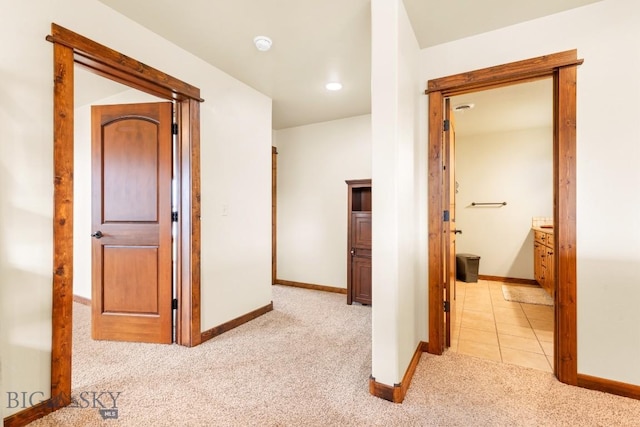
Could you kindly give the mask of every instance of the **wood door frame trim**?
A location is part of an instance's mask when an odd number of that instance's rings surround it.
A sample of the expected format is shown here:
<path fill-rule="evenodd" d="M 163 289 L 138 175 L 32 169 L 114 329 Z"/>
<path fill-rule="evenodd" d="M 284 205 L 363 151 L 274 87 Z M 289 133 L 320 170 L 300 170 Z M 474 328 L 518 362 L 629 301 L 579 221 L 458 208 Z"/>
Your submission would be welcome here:
<path fill-rule="evenodd" d="M 272 285 L 276 284 L 277 274 L 277 158 L 278 154 L 277 147 L 272 146 Z"/>
<path fill-rule="evenodd" d="M 201 100 L 199 89 L 56 24 L 52 22 L 50 35 L 46 39 L 54 44 L 53 66 L 54 90 L 53 99 L 54 139 L 53 169 L 54 173 L 53 262 L 51 393 L 53 410 L 70 404 L 71 382 L 73 276 L 73 202 L 74 120 L 74 64 L 80 64 L 97 74 L 141 91 L 166 99 L 176 101 L 179 119 L 180 185 L 180 204 L 179 225 L 181 232 L 178 254 L 178 328 L 177 343 L 186 346 L 196 346 L 201 342 L 200 306 L 200 104 Z"/>
<path fill-rule="evenodd" d="M 555 297 L 555 375 L 562 382 L 577 386 L 577 316 L 576 295 L 577 291 L 576 270 L 576 69 L 584 60 L 578 58 L 576 49 L 427 81 L 427 93 L 429 97 L 428 118 L 429 126 L 428 139 L 428 245 L 429 330 L 428 353 L 442 354 L 444 341 L 442 311 L 443 274 L 441 249 L 443 236 L 442 207 L 443 176 L 442 165 L 443 144 L 442 127 L 444 98 L 451 96 L 549 77 L 553 77 L 554 129 L 553 157 L 554 219 L 556 224 L 555 249 L 555 279 L 557 291 Z"/>

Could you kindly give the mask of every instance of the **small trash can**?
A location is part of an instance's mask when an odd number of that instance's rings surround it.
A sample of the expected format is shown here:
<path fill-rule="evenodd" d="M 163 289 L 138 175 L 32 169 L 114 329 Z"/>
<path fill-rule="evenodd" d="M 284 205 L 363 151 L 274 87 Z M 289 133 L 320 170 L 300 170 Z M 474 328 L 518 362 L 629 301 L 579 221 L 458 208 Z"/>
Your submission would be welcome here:
<path fill-rule="evenodd" d="M 456 278 L 461 281 L 469 283 L 478 281 L 478 276 L 480 256 L 466 253 L 456 254 Z"/>

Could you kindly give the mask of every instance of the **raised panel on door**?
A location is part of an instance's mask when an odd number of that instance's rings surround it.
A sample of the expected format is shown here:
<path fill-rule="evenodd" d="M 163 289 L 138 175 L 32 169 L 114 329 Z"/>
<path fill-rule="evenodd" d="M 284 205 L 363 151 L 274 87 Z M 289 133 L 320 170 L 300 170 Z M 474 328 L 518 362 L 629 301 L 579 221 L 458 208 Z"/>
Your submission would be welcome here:
<path fill-rule="evenodd" d="M 171 251 L 172 103 L 152 103 L 148 104 L 92 106 L 92 224 L 94 237 L 92 247 L 92 335 L 94 339 L 162 343 L 172 343 L 172 264 Z"/>
<path fill-rule="evenodd" d="M 371 212 L 354 212 L 352 215 L 352 246 L 358 248 L 364 248 L 371 249 L 371 237 L 372 239 L 371 230 L 372 223 L 371 216 Z"/>
<path fill-rule="evenodd" d="M 121 314 L 132 313 L 155 315 L 159 315 L 158 292 L 158 246 L 134 247 L 103 245 L 103 313 Z"/>
<path fill-rule="evenodd" d="M 369 256 L 359 255 L 354 256 L 352 263 L 353 285 L 353 300 L 362 304 L 372 304 L 371 267 L 371 257 L 369 251 Z"/>

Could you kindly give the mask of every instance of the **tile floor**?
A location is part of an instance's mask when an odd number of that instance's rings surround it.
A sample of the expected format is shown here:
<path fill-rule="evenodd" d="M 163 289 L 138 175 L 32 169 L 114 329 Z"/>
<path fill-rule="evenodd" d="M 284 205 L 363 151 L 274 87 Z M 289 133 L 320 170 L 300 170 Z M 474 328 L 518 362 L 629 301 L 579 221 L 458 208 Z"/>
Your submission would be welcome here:
<path fill-rule="evenodd" d="M 553 334 L 554 312 L 553 307 L 505 301 L 502 292 L 502 282 L 480 280 L 476 283 L 457 282 L 457 299 L 454 320 L 452 324 L 452 342 L 449 351 L 541 370 L 553 373 Z"/>

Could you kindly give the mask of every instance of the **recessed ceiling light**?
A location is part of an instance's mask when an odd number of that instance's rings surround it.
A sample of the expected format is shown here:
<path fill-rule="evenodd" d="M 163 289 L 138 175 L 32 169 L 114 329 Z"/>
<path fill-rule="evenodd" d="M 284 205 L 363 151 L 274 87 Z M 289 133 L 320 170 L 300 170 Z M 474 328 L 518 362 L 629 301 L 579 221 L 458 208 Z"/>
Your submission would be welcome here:
<path fill-rule="evenodd" d="M 342 84 L 338 82 L 330 82 L 325 85 L 326 89 L 330 91 L 338 91 L 342 89 Z"/>
<path fill-rule="evenodd" d="M 461 104 L 454 107 L 453 110 L 457 112 L 463 112 L 474 108 L 475 104 L 471 103 L 464 103 L 466 104 Z"/>
<path fill-rule="evenodd" d="M 263 36 L 258 36 L 254 38 L 254 43 L 256 47 L 259 51 L 269 51 L 272 45 L 272 41 L 269 37 Z"/>

